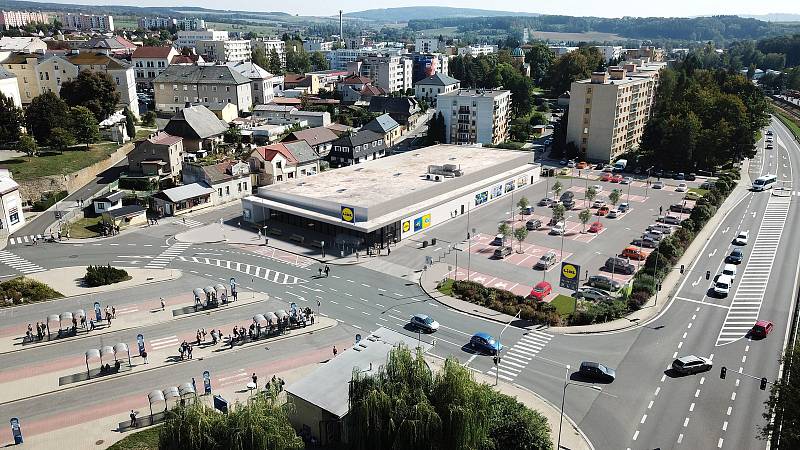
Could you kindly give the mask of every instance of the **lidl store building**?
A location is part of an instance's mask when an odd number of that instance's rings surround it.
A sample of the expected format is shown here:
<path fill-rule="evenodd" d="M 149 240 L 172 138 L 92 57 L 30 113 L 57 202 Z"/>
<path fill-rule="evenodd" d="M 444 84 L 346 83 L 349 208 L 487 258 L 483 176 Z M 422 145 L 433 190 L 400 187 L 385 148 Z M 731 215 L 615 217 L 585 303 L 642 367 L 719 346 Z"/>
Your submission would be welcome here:
<path fill-rule="evenodd" d="M 291 181 L 259 188 L 257 194 L 243 199 L 243 219 L 260 227 L 267 226 L 269 230 L 280 229 L 282 234 L 302 232 L 307 238 L 360 248 L 371 245 L 379 247 L 423 233 L 434 227 L 495 201 L 512 195 L 512 191 L 537 182 L 540 176 L 540 166 L 533 163 L 533 153 L 468 146 L 436 145 L 331 171 Z"/>

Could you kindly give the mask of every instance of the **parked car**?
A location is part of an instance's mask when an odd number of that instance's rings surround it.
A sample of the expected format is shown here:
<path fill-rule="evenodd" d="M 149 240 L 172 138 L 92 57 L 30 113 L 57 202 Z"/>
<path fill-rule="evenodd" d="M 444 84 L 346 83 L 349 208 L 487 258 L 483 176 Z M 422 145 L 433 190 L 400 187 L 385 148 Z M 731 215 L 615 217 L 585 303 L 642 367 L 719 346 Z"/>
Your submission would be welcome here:
<path fill-rule="evenodd" d="M 620 211 L 615 209 L 610 209 L 606 217 L 613 219 L 616 218 L 620 217 L 622 215 Z"/>
<path fill-rule="evenodd" d="M 599 193 L 603 191 L 603 186 L 598 184 L 597 184 L 590 186 L 596 191 L 594 192 Z"/>
<path fill-rule="evenodd" d="M 646 259 L 647 255 L 641 250 L 635 246 L 628 246 L 621 252 L 621 256 L 633 260 L 642 261 Z"/>
<path fill-rule="evenodd" d="M 607 367 L 600 363 L 584 361 L 581 364 L 578 372 L 581 377 L 606 383 L 614 382 L 616 374 L 615 370 Z"/>
<path fill-rule="evenodd" d="M 602 170 L 604 166 L 602 163 L 598 163 L 593 167 L 595 171 L 596 170 Z"/>
<path fill-rule="evenodd" d="M 724 265 L 722 270 L 722 274 L 725 275 L 729 276 L 731 279 L 735 280 L 737 273 L 737 269 L 736 265 L 728 263 Z"/>
<path fill-rule="evenodd" d="M 591 233 L 598 233 L 603 229 L 603 225 L 601 222 L 597 221 L 593 223 L 589 227 L 588 231 Z"/>
<path fill-rule="evenodd" d="M 606 205 L 606 202 L 603 200 L 597 199 L 599 200 L 595 200 L 592 205 L 592 208 L 600 208 Z"/>
<path fill-rule="evenodd" d="M 411 317 L 410 323 L 412 327 L 428 332 L 433 332 L 437 331 L 439 327 L 439 323 L 433 319 L 429 316 L 424 314 L 417 314 Z"/>
<path fill-rule="evenodd" d="M 624 213 L 628 211 L 630 208 L 629 203 L 625 202 L 621 203 L 620 203 L 617 208 L 620 212 Z"/>
<path fill-rule="evenodd" d="M 575 168 L 576 166 L 576 162 L 573 160 L 569 160 L 567 163 L 567 167 L 571 168 Z"/>
<path fill-rule="evenodd" d="M 622 184 L 629 184 L 633 182 L 633 178 L 631 177 L 625 177 L 619 182 Z"/>
<path fill-rule="evenodd" d="M 631 243 L 633 245 L 648 248 L 655 248 L 658 246 L 658 242 L 650 238 L 646 238 L 642 237 L 643 238 L 637 238 L 632 240 Z"/>
<path fill-rule="evenodd" d="M 678 185 L 675 189 L 676 192 L 684 192 L 688 191 L 688 186 L 686 183 L 682 182 L 678 184 Z"/>
<path fill-rule="evenodd" d="M 492 242 L 492 245 L 503 245 L 505 240 L 505 236 L 501 233 L 495 236 Z"/>
<path fill-rule="evenodd" d="M 545 197 L 547 198 L 543 198 L 538 202 L 538 206 L 550 206 L 550 204 L 555 200 Z"/>
<path fill-rule="evenodd" d="M 493 256 L 498 259 L 502 259 L 512 254 L 512 248 L 509 246 L 505 246 L 495 249 Z"/>
<path fill-rule="evenodd" d="M 618 174 L 614 174 L 609 181 L 613 183 L 620 183 L 623 179 L 624 178 L 620 175 Z"/>
<path fill-rule="evenodd" d="M 749 332 L 750 336 L 761 339 L 766 338 L 768 334 L 772 332 L 774 325 L 771 321 L 762 320 L 758 320 Z"/>
<path fill-rule="evenodd" d="M 715 186 L 715 182 L 714 180 L 710 180 L 702 183 L 700 186 L 701 189 L 710 189 L 714 187 Z"/>
<path fill-rule="evenodd" d="M 565 232 L 565 224 L 562 220 L 562 222 L 559 222 L 552 226 L 549 234 L 558 235 L 563 235 Z"/>
<path fill-rule="evenodd" d="M 608 301 L 613 300 L 613 297 L 608 293 L 602 290 L 591 287 L 583 286 L 578 289 L 576 293 L 574 294 L 575 298 L 580 298 L 588 300 L 603 301 Z"/>
<path fill-rule="evenodd" d="M 651 231 L 647 231 L 641 236 L 644 238 L 648 238 L 653 240 L 657 242 L 659 242 L 663 239 L 664 235 L 664 234 L 659 231 L 655 230 L 649 230 Z"/>
<path fill-rule="evenodd" d="M 694 173 L 690 173 L 685 176 L 686 181 L 695 181 L 696 179 L 696 174 Z"/>
<path fill-rule="evenodd" d="M 634 273 L 636 269 L 634 265 L 630 263 L 630 261 L 626 259 L 617 257 L 612 257 L 607 259 L 603 267 L 606 270 L 613 273 L 632 274 Z"/>
<path fill-rule="evenodd" d="M 770 150 L 774 148 L 772 144 L 767 144 L 766 147 L 767 150 Z"/>
<path fill-rule="evenodd" d="M 576 166 L 577 169 L 585 169 L 588 167 L 588 163 L 584 161 L 580 161 Z"/>
<path fill-rule="evenodd" d="M 743 231 L 738 233 L 738 235 L 734 238 L 733 243 L 735 245 L 741 245 L 743 246 L 748 244 L 749 235 L 749 231 Z"/>
<path fill-rule="evenodd" d="M 771 136 L 773 135 L 773 131 L 772 130 L 768 130 L 766 133 L 767 136 Z"/>
<path fill-rule="evenodd" d="M 546 270 L 554 266 L 557 262 L 557 254 L 553 251 L 549 251 L 542 255 L 534 266 L 534 269 L 539 269 Z"/>
<path fill-rule="evenodd" d="M 622 286 L 619 281 L 613 280 L 609 277 L 604 275 L 591 275 L 587 281 L 587 285 L 593 287 L 607 291 L 614 292 L 620 290 Z"/>
<path fill-rule="evenodd" d="M 676 180 L 684 180 L 685 178 L 685 174 L 682 172 L 677 172 L 679 173 L 675 173 L 674 178 Z"/>
<path fill-rule="evenodd" d="M 679 217 L 674 216 L 670 215 L 666 215 L 662 216 L 658 216 L 657 221 L 658 222 L 670 225 L 679 225 L 681 221 Z"/>
<path fill-rule="evenodd" d="M 661 181 L 657 181 L 653 183 L 652 188 L 655 189 L 663 189 L 664 185 L 665 184 Z"/>
<path fill-rule="evenodd" d="M 653 231 L 657 231 L 663 234 L 664 235 L 670 235 L 672 232 L 672 227 L 669 226 L 661 223 L 655 223 L 657 224 L 652 224 L 648 226 L 647 230 L 648 232 Z"/>
<path fill-rule="evenodd" d="M 541 220 L 537 219 L 531 219 L 526 222 L 526 229 L 530 231 L 538 230 L 542 225 L 542 224 Z"/>
<path fill-rule="evenodd" d="M 552 292 L 552 288 L 551 284 L 545 281 L 541 281 L 534 286 L 531 291 L 528 297 L 530 299 L 534 299 L 538 301 L 542 301 Z"/>
<path fill-rule="evenodd" d="M 670 207 L 670 211 L 680 213 L 691 213 L 692 209 L 692 208 L 686 205 L 678 203 L 679 204 L 672 204 Z"/>
<path fill-rule="evenodd" d="M 610 210 L 611 209 L 607 206 L 603 206 L 599 208 L 596 214 L 599 216 L 603 216 L 607 215 Z"/>
<path fill-rule="evenodd" d="M 692 374 L 707 371 L 711 369 L 713 365 L 712 361 L 710 359 L 693 355 L 688 355 L 674 360 L 672 364 L 672 370 L 681 374 Z"/>
<path fill-rule="evenodd" d="M 611 180 L 612 176 L 610 173 L 606 172 L 604 172 L 600 177 L 600 181 L 602 181 L 607 182 Z"/>
<path fill-rule="evenodd" d="M 663 176 L 663 177 L 668 178 L 674 178 L 675 174 L 674 171 L 670 170 L 664 171 Z"/>
<path fill-rule="evenodd" d="M 534 207 L 532 206 L 526 206 L 526 207 L 522 209 L 523 216 L 524 215 L 528 215 L 533 214 L 534 210 Z"/>
<path fill-rule="evenodd" d="M 478 332 L 473 335 L 470 340 L 469 345 L 472 349 L 492 355 L 496 355 L 502 348 L 502 345 L 486 332 Z"/>
<path fill-rule="evenodd" d="M 726 262 L 733 264 L 740 264 L 743 260 L 743 251 L 739 248 L 734 248 L 731 252 L 726 258 Z"/>
<path fill-rule="evenodd" d="M 702 195 L 698 193 L 693 191 L 690 191 L 685 194 L 684 199 L 686 200 L 690 200 L 694 201 L 698 200 L 703 197 L 702 196 Z"/>

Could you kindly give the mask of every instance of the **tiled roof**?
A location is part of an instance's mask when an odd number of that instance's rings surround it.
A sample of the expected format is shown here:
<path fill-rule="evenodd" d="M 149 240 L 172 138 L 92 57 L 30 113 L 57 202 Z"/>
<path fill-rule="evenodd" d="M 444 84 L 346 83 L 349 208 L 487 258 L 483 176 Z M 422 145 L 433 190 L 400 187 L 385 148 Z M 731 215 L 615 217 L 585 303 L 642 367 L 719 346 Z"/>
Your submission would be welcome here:
<path fill-rule="evenodd" d="M 167 69 L 155 78 L 153 82 L 178 83 L 207 84 L 241 84 L 250 83 L 250 79 L 242 75 L 232 68 L 225 65 L 204 65 L 200 66 L 188 65 L 169 65 Z"/>
<path fill-rule="evenodd" d="M 454 78 L 444 74 L 440 73 L 436 73 L 436 74 L 421 80 L 416 83 L 418 85 L 424 85 L 447 86 L 452 85 L 460 83 L 460 81 Z"/>
<path fill-rule="evenodd" d="M 183 138 L 178 136 L 173 136 L 168 133 L 161 131 L 147 139 L 153 144 L 166 145 L 170 146 L 183 140 Z"/>
<path fill-rule="evenodd" d="M 264 104 L 254 105 L 253 111 L 257 111 L 280 112 L 290 112 L 298 109 L 291 105 Z"/>
<path fill-rule="evenodd" d="M 276 155 L 281 154 L 289 163 L 296 164 L 298 162 L 287 148 L 281 143 L 277 143 L 266 146 L 258 147 L 253 151 L 256 152 L 266 161 L 272 161 Z"/>
<path fill-rule="evenodd" d="M 371 84 L 371 80 L 367 77 L 354 75 L 352 75 L 339 82 L 342 84 Z"/>
<path fill-rule="evenodd" d="M 228 128 L 227 124 L 222 121 L 212 112 L 207 107 L 200 105 L 184 108 L 176 113 L 165 126 L 164 130 L 171 135 L 194 139 L 204 139 L 223 134 Z"/>
<path fill-rule="evenodd" d="M 175 55 L 171 60 L 170 64 L 192 64 L 203 61 L 200 55 L 192 54 L 194 55 Z"/>
<path fill-rule="evenodd" d="M 369 112 L 390 113 L 395 113 L 412 114 L 420 109 L 416 100 L 410 97 L 395 97 L 373 96 L 370 99 Z"/>
<path fill-rule="evenodd" d="M 388 114 L 384 114 L 379 116 L 366 124 L 363 128 L 369 130 L 384 134 L 389 132 L 401 126 Z"/>
<path fill-rule="evenodd" d="M 13 53 L 6 58 L 6 59 L 1 61 L 0 63 L 5 64 L 27 64 L 28 57 L 29 58 L 37 59 L 43 55 L 20 53 Z"/>
<path fill-rule="evenodd" d="M 155 47 L 141 47 L 136 49 L 133 53 L 131 57 L 134 58 L 167 58 L 173 50 L 175 48 L 169 46 Z"/>
<path fill-rule="evenodd" d="M 215 190 L 202 183 L 194 183 L 186 185 L 180 186 L 164 190 L 154 196 L 165 199 L 175 203 L 189 199 L 213 193 Z"/>
<path fill-rule="evenodd" d="M 352 134 L 342 136 L 333 143 L 336 145 L 347 147 L 351 147 L 368 143 L 383 139 L 382 135 L 370 130 L 362 130 Z"/>
<path fill-rule="evenodd" d="M 101 53 L 78 53 L 80 54 L 66 56 L 66 59 L 71 63 L 79 66 L 84 65 L 102 65 L 109 69 L 127 69 L 132 66 L 128 63 Z"/>
<path fill-rule="evenodd" d="M 331 130 L 325 127 L 315 127 L 307 129 L 296 131 L 289 134 L 285 139 L 285 141 L 290 141 L 301 140 L 307 142 L 312 147 L 325 143 L 335 141 L 339 136 Z"/>
<path fill-rule="evenodd" d="M 314 161 L 320 158 L 309 145 L 306 141 L 295 141 L 293 142 L 278 143 L 256 148 L 254 151 L 259 153 L 266 161 L 272 161 L 277 154 L 281 154 L 290 164 L 301 164 Z"/>
<path fill-rule="evenodd" d="M 284 83 L 292 84 L 294 83 L 298 83 L 302 81 L 307 77 L 303 74 L 286 73 L 284 76 Z"/>
<path fill-rule="evenodd" d="M 253 79 L 260 79 L 264 80 L 272 78 L 273 75 L 253 62 L 229 62 L 225 64 L 232 68 L 244 76 Z"/>
<path fill-rule="evenodd" d="M 89 48 L 98 48 L 114 50 L 125 49 L 137 49 L 136 45 L 124 38 L 119 36 L 97 38 L 91 39 L 84 44 L 84 47 Z"/>
<path fill-rule="evenodd" d="M 382 88 L 378 86 L 372 85 L 365 85 L 360 92 L 361 97 L 367 97 L 385 95 L 386 91 Z"/>

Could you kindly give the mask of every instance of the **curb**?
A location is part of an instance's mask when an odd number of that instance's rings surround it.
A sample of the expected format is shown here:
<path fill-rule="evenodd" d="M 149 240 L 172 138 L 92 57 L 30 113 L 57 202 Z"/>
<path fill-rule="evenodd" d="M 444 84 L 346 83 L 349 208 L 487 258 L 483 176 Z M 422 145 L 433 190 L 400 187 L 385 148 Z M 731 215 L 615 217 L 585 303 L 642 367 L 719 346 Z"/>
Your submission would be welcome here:
<path fill-rule="evenodd" d="M 55 390 L 24 397 L 1 403 L 0 406 L 5 406 L 35 398 L 41 397 L 64 391 L 81 387 L 118 379 L 140 373 L 158 370 L 178 364 L 177 362 L 173 364 L 165 364 L 161 366 L 143 369 L 135 372 L 131 370 L 114 377 L 108 377 L 97 379 L 91 382 L 75 383 L 71 386 L 61 387 Z M 333 323 L 316 330 L 305 331 L 297 334 L 282 336 L 273 339 L 257 340 L 236 347 L 232 350 L 237 351 L 241 349 L 248 348 L 260 343 L 267 342 L 269 343 L 288 339 L 318 332 L 338 326 L 338 321 L 332 319 Z M 198 361 L 202 359 L 198 358 Z"/>
<path fill-rule="evenodd" d="M 572 418 L 569 415 L 565 414 L 563 416 L 572 426 L 576 430 L 586 443 L 591 450 L 595 449 L 588 437 Z M 560 410 L 557 406 L 534 391 L 526 387 L 520 385 L 516 383 L 510 383 L 511 385 L 523 390 L 535 396 L 548 405 L 556 410 Z"/>
<path fill-rule="evenodd" d="M 279 250 L 298 256 L 314 260 L 318 263 L 339 266 L 357 265 L 366 263 L 370 260 L 367 256 L 363 261 L 349 262 L 337 262 L 339 259 L 329 260 L 323 260 L 317 257 L 304 254 L 298 252 L 275 246 L 266 245 L 259 243 L 235 241 L 224 239 L 220 240 L 198 241 L 183 241 L 176 238 L 176 241 L 184 242 L 201 245 L 206 244 L 231 244 L 272 248 Z"/>

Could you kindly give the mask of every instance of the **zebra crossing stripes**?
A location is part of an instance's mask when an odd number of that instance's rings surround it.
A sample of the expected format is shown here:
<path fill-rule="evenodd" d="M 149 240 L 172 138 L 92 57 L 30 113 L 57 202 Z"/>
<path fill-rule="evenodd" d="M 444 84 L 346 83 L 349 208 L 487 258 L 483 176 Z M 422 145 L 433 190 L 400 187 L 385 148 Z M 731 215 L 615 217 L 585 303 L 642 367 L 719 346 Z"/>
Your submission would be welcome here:
<path fill-rule="evenodd" d="M 163 268 L 169 264 L 173 259 L 192 245 L 191 243 L 177 242 L 164 251 L 159 255 L 151 260 L 145 267 L 148 268 Z"/>
<path fill-rule="evenodd" d="M 752 250 L 746 266 L 739 279 L 737 288 L 715 345 L 720 346 L 734 342 L 744 337 L 758 318 L 761 307 L 788 214 L 791 203 L 790 198 L 778 197 L 771 197 L 764 213 L 757 237 L 752 244 Z"/>
<path fill-rule="evenodd" d="M 179 341 L 178 337 L 175 335 L 170 336 L 156 339 L 150 339 L 150 346 L 153 351 L 171 347 L 173 346 L 177 346 Z"/>
<path fill-rule="evenodd" d="M 1 262 L 18 271 L 24 274 L 28 274 L 32 273 L 41 272 L 47 270 L 40 266 L 31 262 L 12 253 L 4 250 L 0 250 L 0 262 Z"/>
<path fill-rule="evenodd" d="M 259 266 L 222 259 L 201 257 L 192 257 L 176 256 L 179 261 L 190 262 L 218 267 L 242 273 L 271 282 L 278 284 L 287 285 L 301 283 L 307 281 L 298 277 L 281 272 Z"/>
<path fill-rule="evenodd" d="M 193 228 L 202 226 L 206 225 L 203 223 L 189 218 L 185 218 L 178 222 L 189 228 Z"/>
<path fill-rule="evenodd" d="M 39 234 L 35 235 L 26 235 L 15 237 L 11 237 L 7 240 L 9 245 L 17 245 L 29 243 L 33 243 L 36 239 L 41 240 L 43 239 L 43 235 Z"/>
<path fill-rule="evenodd" d="M 487 375 L 496 376 L 507 381 L 513 381 L 519 374 L 531 361 L 549 342 L 553 336 L 549 334 L 534 330 L 527 332 L 524 336 L 511 347 L 503 350 L 501 353 L 501 360 L 497 367 L 493 367 L 485 372 Z"/>

